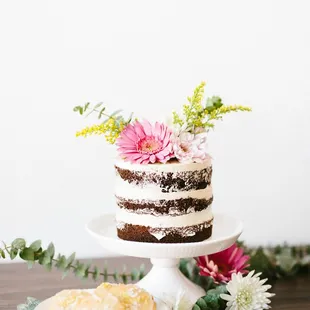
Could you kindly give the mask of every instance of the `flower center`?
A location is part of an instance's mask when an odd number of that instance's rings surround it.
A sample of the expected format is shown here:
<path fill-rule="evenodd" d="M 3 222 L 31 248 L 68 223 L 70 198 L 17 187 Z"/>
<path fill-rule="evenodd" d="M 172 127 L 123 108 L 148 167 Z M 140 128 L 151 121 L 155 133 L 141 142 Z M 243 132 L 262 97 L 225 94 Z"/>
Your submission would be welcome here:
<path fill-rule="evenodd" d="M 154 138 L 152 137 L 146 137 L 146 138 L 139 141 L 138 144 L 138 150 L 143 153 L 152 154 L 156 152 L 161 148 L 162 144 Z"/>
<path fill-rule="evenodd" d="M 252 305 L 253 299 L 252 293 L 249 290 L 245 289 L 240 289 L 236 297 L 236 300 L 238 307 L 242 308 L 243 307 L 247 307 Z"/>
<path fill-rule="evenodd" d="M 181 143 L 180 146 L 181 150 L 185 153 L 188 153 L 189 152 L 189 148 L 187 144 Z"/>

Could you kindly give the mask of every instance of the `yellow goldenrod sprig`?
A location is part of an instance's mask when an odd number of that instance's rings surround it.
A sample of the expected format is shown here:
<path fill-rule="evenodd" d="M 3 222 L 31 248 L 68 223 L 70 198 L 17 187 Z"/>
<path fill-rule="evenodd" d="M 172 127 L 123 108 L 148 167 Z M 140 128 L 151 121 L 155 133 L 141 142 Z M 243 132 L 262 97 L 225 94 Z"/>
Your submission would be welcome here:
<path fill-rule="evenodd" d="M 231 112 L 244 111 L 251 111 L 251 108 L 239 105 L 235 105 L 225 106 L 222 102 L 222 98 L 215 96 L 208 98 L 205 105 L 202 104 L 204 94 L 205 82 L 203 82 L 195 88 L 194 93 L 192 97 L 188 97 L 189 104 L 183 104 L 183 115 L 182 117 L 175 112 L 173 112 L 173 123 L 181 126 L 186 125 L 187 129 L 192 132 L 195 132 L 195 128 L 204 128 L 208 130 L 215 127 L 213 121 L 222 119 L 223 115 Z"/>

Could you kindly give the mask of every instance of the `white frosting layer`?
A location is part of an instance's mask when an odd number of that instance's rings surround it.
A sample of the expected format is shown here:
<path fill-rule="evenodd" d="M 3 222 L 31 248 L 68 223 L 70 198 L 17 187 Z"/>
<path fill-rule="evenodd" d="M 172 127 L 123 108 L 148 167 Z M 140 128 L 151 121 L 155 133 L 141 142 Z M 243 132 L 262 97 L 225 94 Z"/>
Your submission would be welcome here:
<path fill-rule="evenodd" d="M 125 161 L 121 159 L 117 159 L 115 163 L 116 166 L 120 168 L 129 170 L 134 171 L 157 172 L 157 173 L 166 172 L 177 172 L 192 171 L 201 170 L 211 166 L 211 160 L 209 157 L 207 160 L 202 163 L 181 163 L 177 161 L 172 161 L 171 163 L 163 164 L 159 163 L 143 165 L 139 164 L 133 164 L 127 161 Z"/>
<path fill-rule="evenodd" d="M 208 199 L 212 197 L 212 187 L 207 185 L 207 188 L 199 190 L 171 192 L 166 193 L 161 191 L 163 190 L 156 184 L 146 184 L 142 187 L 129 182 L 123 180 L 120 176 L 116 176 L 115 189 L 115 195 L 126 199 L 139 200 L 158 200 L 162 199 L 167 200 L 172 200 L 176 199 L 187 198 Z"/>
<path fill-rule="evenodd" d="M 116 215 L 116 222 L 126 223 L 134 225 L 148 226 L 150 227 L 159 228 L 182 227 L 196 225 L 203 223 L 207 221 L 211 221 L 213 218 L 211 204 L 208 208 L 202 211 L 192 213 L 184 215 L 176 216 L 162 215 L 164 216 L 157 216 L 146 214 L 136 214 L 131 212 L 127 212 L 127 211 L 123 209 L 119 209 Z"/>

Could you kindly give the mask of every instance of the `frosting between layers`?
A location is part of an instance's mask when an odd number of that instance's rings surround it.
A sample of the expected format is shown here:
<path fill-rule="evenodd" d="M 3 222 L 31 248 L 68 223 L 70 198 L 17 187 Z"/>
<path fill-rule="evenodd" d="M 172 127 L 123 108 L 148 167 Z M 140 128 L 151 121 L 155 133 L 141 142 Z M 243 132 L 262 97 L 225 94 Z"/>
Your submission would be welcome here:
<path fill-rule="evenodd" d="M 116 215 L 117 226 L 120 228 L 124 223 L 135 225 L 148 226 L 146 227 L 160 228 L 183 227 L 197 225 L 209 221 L 213 220 L 212 208 L 210 205 L 208 208 L 202 211 L 192 213 L 178 216 L 168 216 L 170 215 L 162 216 L 156 216 L 148 214 L 138 214 L 131 212 L 129 212 L 123 209 L 119 209 Z"/>
<path fill-rule="evenodd" d="M 142 187 L 135 184 L 129 183 L 118 176 L 116 176 L 115 189 L 115 195 L 119 197 L 135 200 L 161 200 L 159 199 L 171 200 L 185 198 L 208 199 L 212 197 L 212 187 L 208 186 L 204 189 L 188 191 L 167 192 L 162 192 L 162 189 L 158 185 L 154 184 L 147 184 Z"/>

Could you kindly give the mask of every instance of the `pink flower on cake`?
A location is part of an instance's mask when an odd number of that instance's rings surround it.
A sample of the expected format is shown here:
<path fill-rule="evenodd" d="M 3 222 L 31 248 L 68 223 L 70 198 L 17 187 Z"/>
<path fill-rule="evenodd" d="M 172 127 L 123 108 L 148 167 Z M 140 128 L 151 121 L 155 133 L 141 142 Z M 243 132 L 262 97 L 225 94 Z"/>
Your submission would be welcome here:
<path fill-rule="evenodd" d="M 144 164 L 159 162 L 165 163 L 174 156 L 172 146 L 171 139 L 172 131 L 165 125 L 157 121 L 153 127 L 148 121 L 138 122 L 140 121 L 136 121 L 132 124 L 128 124 L 122 132 L 117 140 L 118 150 L 123 158 L 131 163 Z"/>
<path fill-rule="evenodd" d="M 173 143 L 173 150 L 177 159 L 183 163 L 188 163 L 195 162 L 199 163 L 205 161 L 209 156 L 207 152 L 207 143 L 206 132 L 199 132 L 194 134 L 186 131 L 181 131 L 180 133 L 174 136 Z"/>
<path fill-rule="evenodd" d="M 244 255 L 243 249 L 240 248 L 239 249 L 236 244 L 227 249 L 218 253 L 213 254 L 196 258 L 197 263 L 200 270 L 200 275 L 212 277 L 215 283 L 226 283 L 230 281 L 233 274 L 238 273 L 243 274 L 247 274 L 249 270 L 244 270 L 250 265 L 246 263 L 251 259 L 248 255 Z"/>

